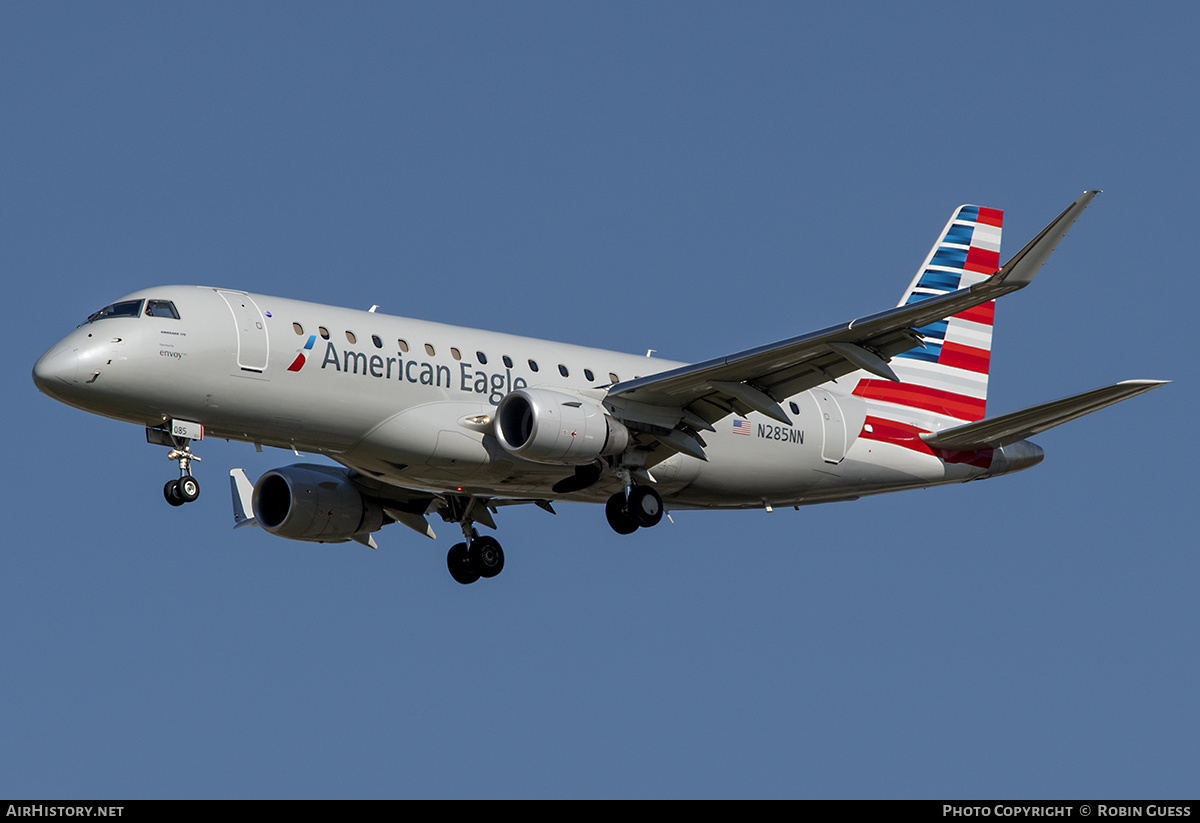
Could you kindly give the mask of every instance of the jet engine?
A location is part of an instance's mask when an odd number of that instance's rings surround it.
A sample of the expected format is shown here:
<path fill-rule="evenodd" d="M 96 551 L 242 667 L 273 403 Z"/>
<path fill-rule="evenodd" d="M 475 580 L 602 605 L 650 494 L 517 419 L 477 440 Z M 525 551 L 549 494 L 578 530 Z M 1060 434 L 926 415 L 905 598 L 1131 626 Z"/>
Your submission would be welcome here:
<path fill-rule="evenodd" d="M 502 399 L 496 411 L 495 434 L 502 447 L 514 455 L 535 462 L 560 465 L 581 465 L 589 463 L 597 456 L 619 454 L 631 444 L 630 432 L 595 402 L 552 390 L 523 388 L 511 392 Z"/>
<path fill-rule="evenodd" d="M 358 534 L 374 532 L 383 526 L 384 516 L 381 507 L 372 501 L 364 500 L 345 470 L 312 464 L 297 464 L 269 471 L 261 476 L 255 485 L 252 497 L 253 514 L 259 525 L 272 534 L 291 539 L 321 542 L 343 542 Z"/>

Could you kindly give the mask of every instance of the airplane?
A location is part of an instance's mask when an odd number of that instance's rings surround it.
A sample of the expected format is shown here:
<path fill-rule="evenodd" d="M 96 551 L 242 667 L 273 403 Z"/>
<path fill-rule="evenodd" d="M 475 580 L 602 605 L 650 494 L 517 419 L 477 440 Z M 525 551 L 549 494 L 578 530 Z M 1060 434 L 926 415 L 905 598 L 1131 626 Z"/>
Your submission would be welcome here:
<path fill-rule="evenodd" d="M 38 360 L 32 374 L 38 389 L 69 406 L 145 427 L 147 442 L 167 447 L 180 472 L 163 487 L 167 503 L 178 507 L 199 497 L 192 444 L 212 436 L 325 456 L 340 465 L 298 463 L 268 471 L 252 483 L 241 468 L 230 470 L 235 527 L 257 526 L 276 536 L 315 543 L 356 541 L 376 549 L 375 531 L 397 522 L 433 539 L 430 515 L 459 527 L 463 538 L 448 550 L 447 565 L 453 580 L 466 585 L 499 574 L 505 564 L 501 544 L 476 526 L 494 530 L 501 506 L 535 505 L 552 513 L 559 500 L 603 504 L 609 526 L 620 535 L 657 525 L 667 510 L 764 509 L 858 499 L 863 496 L 994 477 L 1033 467 L 1044 458 L 1032 435 L 1170 382 L 1130 380 L 991 418 L 985 416 L 995 301 L 1029 284 L 1098 191 L 1087 190 L 1003 266 L 998 265 L 1003 212 L 971 205 L 956 208 L 896 307 L 803 335 L 691 364 L 486 331 L 206 286 L 163 286 L 132 293 L 97 311 Z"/>

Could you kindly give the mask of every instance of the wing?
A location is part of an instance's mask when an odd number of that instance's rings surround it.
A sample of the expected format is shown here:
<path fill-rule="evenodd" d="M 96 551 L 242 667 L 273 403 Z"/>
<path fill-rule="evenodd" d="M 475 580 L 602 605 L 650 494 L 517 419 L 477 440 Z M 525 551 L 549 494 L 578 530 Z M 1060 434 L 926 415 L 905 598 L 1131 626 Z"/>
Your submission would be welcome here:
<path fill-rule="evenodd" d="M 425 517 L 436 514 L 448 523 L 467 521 L 481 524 L 493 530 L 498 529 L 493 516 L 501 506 L 532 504 L 552 514 L 556 514 L 550 502 L 544 499 L 487 497 L 428 491 L 403 487 L 353 471 L 350 476 L 355 485 L 363 495 L 378 503 L 392 520 L 430 538 L 434 538 L 435 534 Z"/>
<path fill-rule="evenodd" d="M 713 423 L 732 413 L 743 416 L 754 410 L 785 424 L 792 422 L 778 403 L 785 398 L 861 369 L 892 381 L 899 381 L 887 362 L 896 355 L 922 344 L 918 329 L 1020 289 L 1029 284 L 1073 224 L 1098 192 L 1087 190 L 1009 261 L 985 280 L 971 286 L 817 331 L 722 357 L 613 385 L 606 399 L 624 420 L 655 436 L 666 447 L 704 459 L 699 430 L 713 431 Z"/>
<path fill-rule="evenodd" d="M 333 490 L 340 484 L 353 485 L 360 496 L 351 507 L 358 513 L 351 522 L 356 522 L 363 509 L 363 500 L 387 517 L 368 523 L 362 532 L 327 534 L 321 530 L 309 535 L 282 534 L 289 538 L 325 542 L 341 542 L 353 540 L 373 548 L 378 548 L 371 533 L 390 522 L 397 522 L 429 538 L 434 538 L 435 534 L 425 517 L 434 514 L 449 522 L 473 524 L 478 523 L 494 530 L 497 526 L 493 518 L 499 506 L 532 504 L 552 514 L 556 514 L 549 500 L 520 498 L 492 498 L 459 494 L 450 494 L 403 487 L 345 468 L 300 464 L 271 471 L 273 475 L 299 468 L 317 474 L 325 481 L 319 484 L 322 489 Z M 235 529 L 247 526 L 262 526 L 254 512 L 254 484 L 250 482 L 243 468 L 230 470 L 230 480 Z M 346 513 L 337 500 L 325 499 L 321 520 Z M 277 522 L 266 529 L 278 535 Z M 291 507 L 290 499 L 283 508 Z"/>

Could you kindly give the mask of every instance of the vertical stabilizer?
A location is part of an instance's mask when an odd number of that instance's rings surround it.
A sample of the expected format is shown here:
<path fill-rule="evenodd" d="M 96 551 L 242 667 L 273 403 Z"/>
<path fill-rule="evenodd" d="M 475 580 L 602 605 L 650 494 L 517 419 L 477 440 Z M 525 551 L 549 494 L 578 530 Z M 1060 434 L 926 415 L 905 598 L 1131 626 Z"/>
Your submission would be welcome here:
<path fill-rule="evenodd" d="M 891 365 L 900 382 L 862 378 L 853 394 L 903 408 L 902 419 L 936 428 L 981 420 L 985 412 L 995 301 L 991 301 L 919 329 L 925 345 L 893 357 Z M 956 210 L 900 301 L 901 306 L 970 286 L 986 279 L 998 270 L 1003 211 L 964 204 Z"/>

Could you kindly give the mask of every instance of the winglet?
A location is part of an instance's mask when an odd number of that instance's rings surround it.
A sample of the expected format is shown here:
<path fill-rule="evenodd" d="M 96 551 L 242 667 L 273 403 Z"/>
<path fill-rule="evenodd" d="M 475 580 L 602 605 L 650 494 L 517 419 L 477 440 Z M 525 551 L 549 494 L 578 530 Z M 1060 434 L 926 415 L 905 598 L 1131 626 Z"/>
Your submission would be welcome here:
<path fill-rule="evenodd" d="M 1022 288 L 1030 283 L 1061 240 L 1100 190 L 1087 190 L 1056 218 L 1020 251 L 1004 265 L 994 277 L 994 282 L 1005 286 L 1012 290 Z"/>
<path fill-rule="evenodd" d="M 253 514 L 252 501 L 253 487 L 243 469 L 235 468 L 230 471 L 230 479 L 235 525 L 235 529 L 245 526 L 255 526 L 259 525 Z"/>

